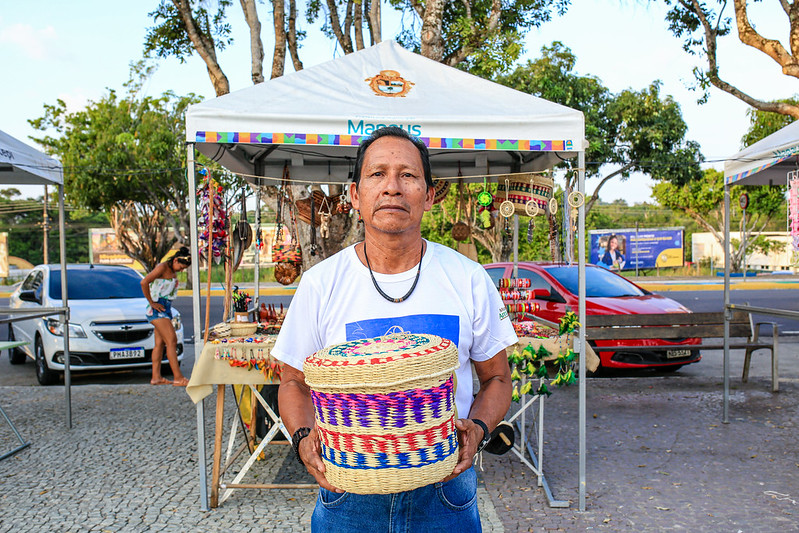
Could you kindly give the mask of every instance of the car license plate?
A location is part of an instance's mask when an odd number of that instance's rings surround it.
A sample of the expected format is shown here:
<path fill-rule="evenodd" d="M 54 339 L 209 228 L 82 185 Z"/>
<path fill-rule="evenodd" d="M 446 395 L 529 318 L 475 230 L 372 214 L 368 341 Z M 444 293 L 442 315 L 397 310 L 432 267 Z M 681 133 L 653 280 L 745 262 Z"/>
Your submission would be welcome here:
<path fill-rule="evenodd" d="M 687 357 L 691 355 L 691 350 L 687 349 L 677 349 L 673 350 L 666 350 L 666 358 L 674 358 Z"/>
<path fill-rule="evenodd" d="M 143 347 L 136 347 L 132 348 L 116 348 L 110 350 L 110 360 L 121 360 L 143 358 L 145 357 L 145 352 Z"/>

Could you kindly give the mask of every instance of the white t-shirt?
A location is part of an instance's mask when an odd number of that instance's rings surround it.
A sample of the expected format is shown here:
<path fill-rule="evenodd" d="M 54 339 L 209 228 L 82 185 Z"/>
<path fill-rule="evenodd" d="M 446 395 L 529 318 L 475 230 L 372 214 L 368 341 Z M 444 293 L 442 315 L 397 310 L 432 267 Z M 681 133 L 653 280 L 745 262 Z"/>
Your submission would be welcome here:
<path fill-rule="evenodd" d="M 303 274 L 271 354 L 281 361 L 301 371 L 304 359 L 322 348 L 358 339 L 375 337 L 402 331 L 437 335 L 452 341 L 458 345 L 460 366 L 456 372 L 457 381 L 456 402 L 459 418 L 468 417 L 473 397 L 470 359 L 476 361 L 486 361 L 518 340 L 498 292 L 484 268 L 453 249 L 428 241 L 417 286 L 408 299 L 400 303 L 390 302 L 380 296 L 374 286 L 367 268 L 358 258 L 353 245 L 314 266 Z M 373 274 L 383 292 L 393 297 L 404 296 L 413 284 L 417 269 L 416 265 L 410 270 L 397 274 Z"/>

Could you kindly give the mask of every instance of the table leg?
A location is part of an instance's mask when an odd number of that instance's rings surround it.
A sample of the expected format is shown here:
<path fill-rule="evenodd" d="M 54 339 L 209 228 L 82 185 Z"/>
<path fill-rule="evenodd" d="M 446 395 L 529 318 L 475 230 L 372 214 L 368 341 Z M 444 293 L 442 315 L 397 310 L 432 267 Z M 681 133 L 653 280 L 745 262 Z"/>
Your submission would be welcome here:
<path fill-rule="evenodd" d="M 225 395 L 225 389 L 224 385 L 217 385 L 217 395 L 215 425 L 214 450 L 213 460 L 212 485 L 210 503 L 210 508 L 216 508 L 218 505 L 219 487 L 221 463 L 221 452 L 223 432 L 224 399 Z"/>

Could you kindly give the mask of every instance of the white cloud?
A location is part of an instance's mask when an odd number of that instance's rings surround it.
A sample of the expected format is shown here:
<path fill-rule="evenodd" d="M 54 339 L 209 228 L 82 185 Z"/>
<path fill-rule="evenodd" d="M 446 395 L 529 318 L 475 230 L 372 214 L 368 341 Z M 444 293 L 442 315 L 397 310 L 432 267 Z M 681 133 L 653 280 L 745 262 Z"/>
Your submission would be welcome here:
<path fill-rule="evenodd" d="M 48 26 L 44 28 L 37 29 L 28 24 L 14 24 L 9 26 L 0 27 L 0 44 L 9 44 L 15 47 L 24 55 L 31 59 L 39 61 L 49 59 L 52 51 L 56 49 L 55 45 L 57 38 L 56 30 L 52 26 Z"/>

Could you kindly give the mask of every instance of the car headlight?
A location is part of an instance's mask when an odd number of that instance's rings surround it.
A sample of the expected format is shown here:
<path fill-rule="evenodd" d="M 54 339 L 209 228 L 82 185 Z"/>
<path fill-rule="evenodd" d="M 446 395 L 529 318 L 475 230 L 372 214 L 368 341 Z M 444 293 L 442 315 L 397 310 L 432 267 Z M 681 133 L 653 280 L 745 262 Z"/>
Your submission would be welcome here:
<path fill-rule="evenodd" d="M 180 315 L 175 315 L 171 320 L 173 326 L 175 330 L 176 331 L 180 330 L 181 326 L 182 328 L 182 323 Z"/>
<path fill-rule="evenodd" d="M 46 328 L 54 335 L 59 336 L 63 336 L 64 329 L 63 324 L 59 319 L 49 318 L 46 321 Z M 86 334 L 82 327 L 77 324 L 69 323 L 68 328 L 70 338 L 86 338 Z"/>

